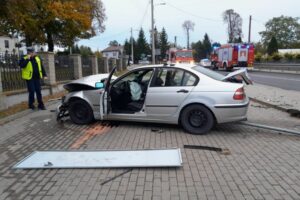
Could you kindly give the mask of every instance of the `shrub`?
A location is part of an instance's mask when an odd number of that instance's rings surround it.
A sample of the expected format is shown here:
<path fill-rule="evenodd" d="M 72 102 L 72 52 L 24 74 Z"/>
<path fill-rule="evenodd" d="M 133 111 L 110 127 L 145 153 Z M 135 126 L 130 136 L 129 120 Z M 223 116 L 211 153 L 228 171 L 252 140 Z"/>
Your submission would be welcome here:
<path fill-rule="evenodd" d="M 261 62 L 262 58 L 262 54 L 259 52 L 255 54 L 255 61 L 257 62 Z"/>
<path fill-rule="evenodd" d="M 300 54 L 296 54 L 295 57 L 297 60 L 300 60 Z"/>
<path fill-rule="evenodd" d="M 272 60 L 276 61 L 276 62 L 281 60 L 283 57 L 279 54 L 278 53 L 274 53 L 271 57 L 272 57 Z"/>
<path fill-rule="evenodd" d="M 294 56 L 294 55 L 289 53 L 285 53 L 284 55 L 285 59 L 287 59 L 289 61 L 293 60 Z"/>

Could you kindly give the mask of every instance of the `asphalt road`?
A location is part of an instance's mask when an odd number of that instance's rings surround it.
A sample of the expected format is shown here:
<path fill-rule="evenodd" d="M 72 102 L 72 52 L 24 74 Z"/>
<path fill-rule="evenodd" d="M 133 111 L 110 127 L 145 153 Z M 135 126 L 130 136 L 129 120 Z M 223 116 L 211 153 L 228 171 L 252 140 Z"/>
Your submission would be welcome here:
<path fill-rule="evenodd" d="M 254 82 L 255 83 L 263 84 L 266 85 L 276 87 L 287 90 L 291 90 L 300 91 L 300 74 L 291 74 L 281 73 L 263 72 L 253 71 L 249 71 L 249 75 Z M 222 74 L 228 74 L 228 72 L 222 71 L 218 71 Z"/>
<path fill-rule="evenodd" d="M 300 91 L 300 75 L 298 74 L 288 74 L 280 73 L 260 72 L 250 72 L 249 74 L 253 80 L 255 82 L 261 84 L 272 86 L 288 90 L 293 90 Z"/>

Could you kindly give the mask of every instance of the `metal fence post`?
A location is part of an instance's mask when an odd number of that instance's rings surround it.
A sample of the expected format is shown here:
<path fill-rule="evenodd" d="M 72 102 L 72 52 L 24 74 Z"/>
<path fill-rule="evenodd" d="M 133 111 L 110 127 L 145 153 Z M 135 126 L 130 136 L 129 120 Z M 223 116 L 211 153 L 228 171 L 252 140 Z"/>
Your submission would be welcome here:
<path fill-rule="evenodd" d="M 47 74 L 48 79 L 46 80 L 45 81 L 46 84 L 51 86 L 56 85 L 56 79 L 55 66 L 54 53 L 52 52 L 40 52 L 39 54 L 42 59 L 43 65 L 44 68 Z"/>
<path fill-rule="evenodd" d="M 2 110 L 7 109 L 6 98 L 6 97 L 3 93 L 2 83 L 1 72 L 1 68 L 0 70 L 0 110 Z"/>
<path fill-rule="evenodd" d="M 74 78 L 77 79 L 82 78 L 82 64 L 81 55 L 79 54 L 73 54 L 69 56 L 73 59 L 74 69 Z"/>
<path fill-rule="evenodd" d="M 90 56 L 92 67 L 92 74 L 95 75 L 93 74 L 98 74 L 99 73 L 98 70 L 98 64 L 97 57 L 95 56 Z"/>

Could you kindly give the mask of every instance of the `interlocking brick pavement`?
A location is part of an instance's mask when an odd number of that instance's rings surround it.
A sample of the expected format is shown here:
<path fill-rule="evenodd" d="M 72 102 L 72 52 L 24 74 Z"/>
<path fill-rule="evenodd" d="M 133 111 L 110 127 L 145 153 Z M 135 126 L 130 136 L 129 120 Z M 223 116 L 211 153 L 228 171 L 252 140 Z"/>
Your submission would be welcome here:
<path fill-rule="evenodd" d="M 47 111 L 35 111 L 2 125 L 0 132 L 0 199 L 122 199 L 138 200 L 145 199 L 284 199 L 300 199 L 300 137 L 236 124 L 229 124 L 219 125 L 208 134 L 199 136 L 187 134 L 178 126 L 123 122 L 115 123 L 111 126 L 98 122 L 88 126 L 78 126 L 67 120 L 62 124 L 56 123 L 54 113 Z M 85 150 L 108 149 L 138 149 L 161 148 L 172 148 L 181 147 L 183 166 L 179 168 L 137 168 L 113 180 L 102 185 L 107 180 L 127 170 L 128 169 L 67 169 L 19 170 L 11 169 L 15 164 L 34 151 L 39 150 L 61 150 L 76 149 Z M 262 108 L 255 106 L 250 106 L 250 120 L 255 119 L 255 122 L 272 123 L 274 113 L 281 115 L 272 109 L 265 109 L 262 113 Z M 183 144 L 211 146 L 230 149 L 230 155 L 224 155 L 217 152 L 195 149 L 184 149 Z M 290 118 L 290 126 L 299 126 L 299 121 Z M 275 116 L 277 126 L 285 126 L 285 121 L 278 120 Z M 162 129 L 153 133 L 152 129 Z M 54 108 L 55 104 L 49 108 Z"/>

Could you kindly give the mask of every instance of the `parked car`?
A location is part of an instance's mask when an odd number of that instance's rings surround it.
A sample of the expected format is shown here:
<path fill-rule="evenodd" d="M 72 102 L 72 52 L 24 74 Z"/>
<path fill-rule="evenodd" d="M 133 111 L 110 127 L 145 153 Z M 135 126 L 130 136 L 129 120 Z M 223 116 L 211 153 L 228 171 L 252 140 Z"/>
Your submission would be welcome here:
<path fill-rule="evenodd" d="M 242 80 L 247 84 L 252 83 L 245 68 L 224 76 L 209 69 L 194 65 L 188 67 L 184 64 L 178 64 L 176 65 L 151 65 L 135 68 L 118 78 L 113 76 L 115 69 L 109 74 L 102 74 L 73 81 L 63 87 L 70 92 L 63 99 L 62 103 L 57 109 L 58 119 L 67 115 L 69 115 L 72 121 L 77 124 L 87 124 L 95 120 L 113 120 L 143 122 L 150 122 L 176 124 L 180 124 L 188 132 L 194 134 L 202 134 L 206 133 L 217 123 L 231 122 L 245 120 L 248 107 L 249 101 L 245 94 L 244 87 Z"/>
<path fill-rule="evenodd" d="M 201 59 L 199 64 L 204 67 L 206 67 L 210 68 L 212 64 L 210 60 L 208 59 Z"/>
<path fill-rule="evenodd" d="M 138 63 L 141 64 L 150 64 L 150 62 L 146 59 L 142 59 L 144 60 L 139 60 Z"/>

